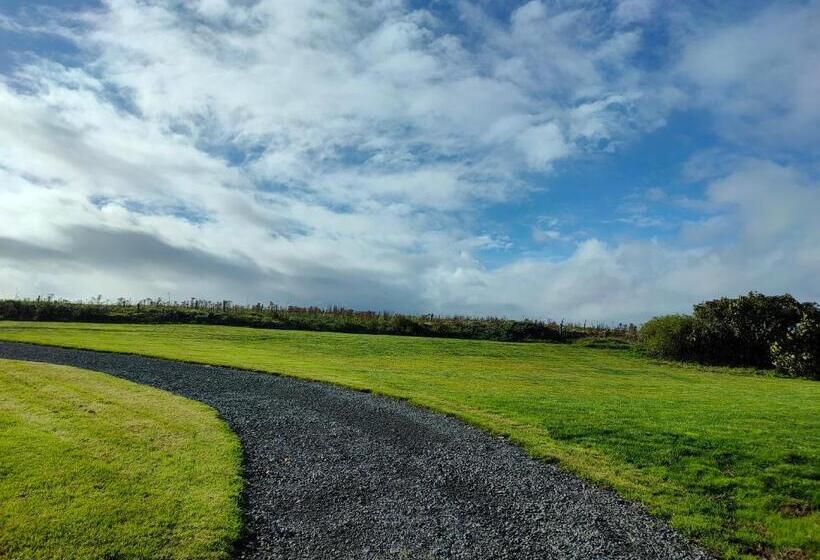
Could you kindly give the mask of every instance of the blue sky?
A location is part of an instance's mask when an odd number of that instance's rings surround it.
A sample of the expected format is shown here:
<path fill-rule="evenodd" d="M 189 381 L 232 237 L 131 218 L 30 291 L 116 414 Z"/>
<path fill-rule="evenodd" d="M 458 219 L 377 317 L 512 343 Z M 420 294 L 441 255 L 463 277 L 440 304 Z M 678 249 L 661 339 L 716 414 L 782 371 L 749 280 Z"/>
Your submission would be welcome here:
<path fill-rule="evenodd" d="M 0 226 L 0 296 L 54 294 L 58 297 L 195 297 L 444 313 L 468 313 L 599 321 L 640 321 L 659 312 L 685 311 L 703 299 L 757 290 L 817 301 L 820 272 L 820 38 L 820 2 L 677 2 L 654 0 L 492 2 L 203 0 L 11 1 L 0 4 L 0 199 L 10 212 Z"/>

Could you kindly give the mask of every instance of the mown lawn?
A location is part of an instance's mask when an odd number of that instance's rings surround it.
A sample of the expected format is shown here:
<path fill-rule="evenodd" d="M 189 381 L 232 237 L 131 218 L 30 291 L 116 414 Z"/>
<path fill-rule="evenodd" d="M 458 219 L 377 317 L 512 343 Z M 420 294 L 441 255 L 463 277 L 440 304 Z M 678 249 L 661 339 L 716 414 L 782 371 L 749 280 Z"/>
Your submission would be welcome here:
<path fill-rule="evenodd" d="M 231 545 L 240 532 L 241 452 L 238 440 L 211 408 L 204 405 L 100 373 L 60 366 L 0 360 L 0 558 L 25 560 L 86 559 L 219 559 L 228 557 Z"/>
<path fill-rule="evenodd" d="M 261 370 L 326 381 L 403 398 L 503 434 L 544 460 L 556 461 L 579 474 L 642 502 L 677 528 L 727 557 L 812 558 L 820 557 L 820 513 L 820 382 L 769 377 L 745 371 L 687 366 L 651 361 L 624 351 L 551 344 L 526 344 L 183 325 L 110 325 L 0 322 L 0 339 L 136 353 Z"/>

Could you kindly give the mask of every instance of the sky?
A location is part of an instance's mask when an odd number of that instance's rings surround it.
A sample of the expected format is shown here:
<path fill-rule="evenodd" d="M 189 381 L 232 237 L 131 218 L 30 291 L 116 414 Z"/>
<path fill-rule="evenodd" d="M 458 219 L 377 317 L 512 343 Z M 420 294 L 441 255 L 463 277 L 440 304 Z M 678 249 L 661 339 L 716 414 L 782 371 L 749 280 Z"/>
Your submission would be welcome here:
<path fill-rule="evenodd" d="M 197 298 L 427 313 L 494 315 L 576 321 L 639 322 L 657 314 L 688 311 L 698 301 L 748 292 L 789 293 L 802 300 L 820 299 L 820 2 L 621 0 L 604 1 L 284 0 L 2 0 L 0 15 L 0 297 Z"/>

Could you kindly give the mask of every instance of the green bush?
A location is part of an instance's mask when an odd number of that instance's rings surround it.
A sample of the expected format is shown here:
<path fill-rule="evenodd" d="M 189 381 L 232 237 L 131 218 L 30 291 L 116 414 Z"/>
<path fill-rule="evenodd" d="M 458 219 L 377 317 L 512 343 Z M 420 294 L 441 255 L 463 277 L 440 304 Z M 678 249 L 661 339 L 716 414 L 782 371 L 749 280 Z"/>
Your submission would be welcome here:
<path fill-rule="evenodd" d="M 669 315 L 654 318 L 642 326 L 639 332 L 640 346 L 648 355 L 667 359 L 696 361 L 702 363 L 720 365 L 749 366 L 764 369 L 775 368 L 780 374 L 813 378 L 820 378 L 820 310 L 816 303 L 800 303 L 789 295 L 769 296 L 751 292 L 745 296 L 712 300 L 695 305 L 693 315 Z"/>
<path fill-rule="evenodd" d="M 725 298 L 704 302 L 694 306 L 692 342 L 696 359 L 706 363 L 747 366 L 762 368 L 772 368 L 771 345 L 781 341 L 800 322 L 804 308 L 813 304 L 802 304 L 789 295 L 767 296 L 753 291 L 747 295 L 736 298 Z"/>
<path fill-rule="evenodd" d="M 692 358 L 692 349 L 691 342 L 693 326 L 693 317 L 686 315 L 677 314 L 656 317 L 648 321 L 639 330 L 639 342 L 644 351 L 651 356 L 661 358 L 677 360 L 688 360 Z"/>
<path fill-rule="evenodd" d="M 623 338 L 613 337 L 586 337 L 578 339 L 574 342 L 575 345 L 587 348 L 596 348 L 612 350 L 629 350 L 633 349 L 633 343 Z"/>
<path fill-rule="evenodd" d="M 816 305 L 804 307 L 801 320 L 780 339 L 772 343 L 770 348 L 772 363 L 777 370 L 788 375 L 808 377 L 816 379 L 820 378 L 820 311 Z"/>

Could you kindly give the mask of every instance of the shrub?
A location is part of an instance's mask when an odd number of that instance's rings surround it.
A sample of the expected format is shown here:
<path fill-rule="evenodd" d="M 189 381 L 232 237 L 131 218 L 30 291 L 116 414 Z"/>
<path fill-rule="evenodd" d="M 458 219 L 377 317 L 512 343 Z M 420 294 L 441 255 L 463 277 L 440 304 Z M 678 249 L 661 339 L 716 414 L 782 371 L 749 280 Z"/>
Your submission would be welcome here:
<path fill-rule="evenodd" d="M 577 346 L 592 348 L 597 348 L 613 350 L 630 350 L 633 348 L 633 344 L 629 341 L 623 338 L 611 337 L 586 337 L 577 340 L 573 343 Z"/>
<path fill-rule="evenodd" d="M 656 317 L 648 321 L 639 330 L 639 343 L 646 353 L 654 357 L 678 360 L 688 360 L 692 358 L 691 338 L 693 327 L 693 317 L 686 315 L 675 314 Z"/>
<path fill-rule="evenodd" d="M 736 298 L 725 298 L 704 302 L 694 306 L 693 316 L 671 315 L 653 318 L 641 327 L 639 335 L 640 345 L 649 355 L 666 359 L 689 360 L 710 364 L 775 368 L 784 375 L 820 378 L 820 308 L 814 303 L 800 303 L 790 295 L 768 296 L 751 292 L 747 295 Z"/>
<path fill-rule="evenodd" d="M 816 305 L 804 304 L 800 321 L 786 332 L 782 338 L 772 343 L 770 349 L 772 363 L 778 371 L 793 376 L 802 376 L 816 379 L 820 379 L 820 310 Z"/>
<path fill-rule="evenodd" d="M 708 363 L 751 366 L 762 368 L 772 368 L 771 349 L 772 343 L 782 340 L 790 330 L 794 328 L 801 319 L 803 307 L 808 304 L 802 304 L 789 295 L 767 296 L 751 291 L 748 295 L 735 298 L 725 298 L 704 302 L 694 306 L 692 341 L 697 360 Z"/>

